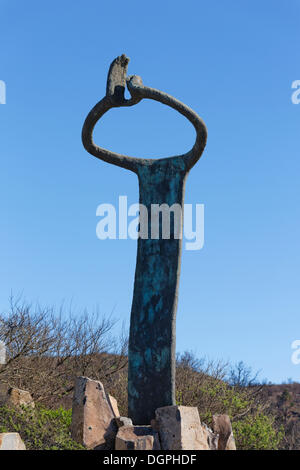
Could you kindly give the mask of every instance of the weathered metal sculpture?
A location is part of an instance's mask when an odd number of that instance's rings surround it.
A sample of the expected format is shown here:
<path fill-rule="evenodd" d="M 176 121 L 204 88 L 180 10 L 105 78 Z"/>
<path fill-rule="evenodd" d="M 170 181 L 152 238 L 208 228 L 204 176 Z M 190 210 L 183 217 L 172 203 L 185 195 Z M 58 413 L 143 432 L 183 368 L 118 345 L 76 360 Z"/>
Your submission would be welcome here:
<path fill-rule="evenodd" d="M 150 213 L 152 204 L 180 204 L 183 209 L 185 182 L 188 173 L 200 157 L 206 144 L 207 134 L 205 125 L 198 115 L 187 106 L 171 96 L 158 90 L 144 86 L 139 76 L 126 77 L 129 59 L 124 55 L 116 58 L 111 64 L 108 75 L 106 95 L 90 112 L 85 121 L 82 132 L 83 145 L 88 152 L 100 159 L 135 172 L 139 180 L 140 203 L 147 207 Z M 174 225 L 171 229 L 170 239 L 151 239 L 151 220 L 149 217 L 149 239 L 138 238 L 137 260 L 131 316 L 129 346 L 128 401 L 129 415 L 135 424 L 147 424 L 154 417 L 155 408 L 175 404 L 175 326 L 181 253 L 181 241 L 174 233 Z M 171 107 L 186 117 L 193 125 L 196 131 L 196 141 L 191 150 L 183 155 L 159 159 L 140 159 L 118 154 L 94 145 L 92 137 L 93 129 L 98 120 L 111 108 L 135 105 L 143 99 L 152 99 Z M 125 99 L 124 95 L 126 83 L 131 96 L 131 99 Z"/>

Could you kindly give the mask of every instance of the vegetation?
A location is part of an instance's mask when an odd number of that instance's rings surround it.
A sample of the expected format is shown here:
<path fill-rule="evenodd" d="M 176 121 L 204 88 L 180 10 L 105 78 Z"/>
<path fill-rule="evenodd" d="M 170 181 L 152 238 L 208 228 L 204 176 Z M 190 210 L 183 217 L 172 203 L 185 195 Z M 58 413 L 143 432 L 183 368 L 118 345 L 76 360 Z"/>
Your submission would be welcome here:
<path fill-rule="evenodd" d="M 0 366 L 0 383 L 30 391 L 36 402 L 55 407 L 58 400 L 73 393 L 74 378 L 79 375 L 86 375 L 95 379 L 103 380 L 126 366 L 127 338 L 123 335 L 119 338 L 113 337 L 112 332 L 115 322 L 112 318 L 93 314 L 84 313 L 76 316 L 59 314 L 55 315 L 53 310 L 37 308 L 12 300 L 10 311 L 6 314 L 0 315 L 0 339 L 5 344 L 7 356 L 6 364 Z"/>
<path fill-rule="evenodd" d="M 232 422 L 237 448 L 241 450 L 278 449 L 283 438 L 283 429 L 276 427 L 274 418 L 270 412 L 268 402 L 265 398 L 264 387 L 256 382 L 257 374 L 253 376 L 250 369 L 241 362 L 234 367 L 229 367 L 229 373 L 227 364 L 208 362 L 197 360 L 190 352 L 178 357 L 177 366 L 177 404 L 198 407 L 201 420 L 208 425 L 212 425 L 212 414 L 228 414 Z"/>
<path fill-rule="evenodd" d="M 79 450 L 84 448 L 72 440 L 70 436 L 71 414 L 71 410 L 66 410 L 61 407 L 57 409 L 52 410 L 39 406 L 34 410 L 24 407 L 21 409 L 10 409 L 3 405 L 0 409 L 0 432 L 19 432 L 28 450 Z"/>
<path fill-rule="evenodd" d="M 127 340 L 124 334 L 120 339 L 112 336 L 114 321 L 108 318 L 84 314 L 75 318 L 61 315 L 56 316 L 52 310 L 38 309 L 34 310 L 29 306 L 12 303 L 9 313 L 0 317 L 0 338 L 7 346 L 7 362 L 0 367 L 0 387 L 15 387 L 27 390 L 31 393 L 37 406 L 35 410 L 21 409 L 11 409 L 0 405 L 0 432 L 19 432 L 28 449 L 80 449 L 79 445 L 72 441 L 70 436 L 71 404 L 75 377 L 81 375 L 102 381 L 107 391 L 117 399 L 121 415 L 127 416 Z M 270 399 L 267 386 L 257 382 L 257 376 L 241 362 L 233 368 L 228 364 L 197 359 L 193 354 L 187 352 L 177 357 L 176 395 L 177 403 L 181 405 L 198 407 L 201 420 L 211 426 L 213 414 L 229 414 L 232 423 L 238 449 L 266 449 L 289 448 L 294 445 L 283 433 L 284 416 L 287 416 L 294 404 L 288 391 L 282 391 L 275 406 Z M 283 409 L 281 419 L 278 418 L 278 405 Z M 293 443 L 299 443 L 293 427 Z"/>
<path fill-rule="evenodd" d="M 274 418 L 262 413 L 258 410 L 256 413 L 246 416 L 239 421 L 233 422 L 233 430 L 237 445 L 240 450 L 277 450 L 284 436 L 283 428 L 276 430 L 274 423 Z"/>

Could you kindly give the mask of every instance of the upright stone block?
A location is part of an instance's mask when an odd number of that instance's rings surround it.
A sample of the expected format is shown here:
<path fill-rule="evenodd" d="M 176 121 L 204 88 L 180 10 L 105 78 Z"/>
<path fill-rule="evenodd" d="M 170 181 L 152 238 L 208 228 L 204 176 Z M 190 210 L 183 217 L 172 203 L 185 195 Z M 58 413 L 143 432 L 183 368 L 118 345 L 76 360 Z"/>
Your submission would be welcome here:
<path fill-rule="evenodd" d="M 167 450 L 210 450 L 207 440 L 202 428 L 197 407 L 175 406 L 168 406 L 166 407 L 158 408 L 156 411 L 156 427 L 159 433 L 162 449 Z"/>
<path fill-rule="evenodd" d="M 86 377 L 77 377 L 75 385 L 75 389 L 73 398 L 71 436 L 74 440 L 89 449 L 105 449 L 109 450 L 114 448 L 114 442 L 117 430 L 117 426 L 115 422 L 115 415 L 108 395 L 105 391 L 101 382 L 92 380 Z"/>
<path fill-rule="evenodd" d="M 0 433 L 0 450 L 26 450 L 26 449 L 25 445 L 20 436 L 18 433 Z"/>
<path fill-rule="evenodd" d="M 158 435 L 150 426 L 123 426 L 119 428 L 115 443 L 115 450 L 160 450 L 160 447 Z"/>
<path fill-rule="evenodd" d="M 218 444 L 218 450 L 236 450 L 235 442 L 232 430 L 232 427 L 229 416 L 225 414 L 220 414 L 218 415 L 213 415 L 212 419 L 213 425 L 213 429 L 214 433 L 219 435 Z"/>

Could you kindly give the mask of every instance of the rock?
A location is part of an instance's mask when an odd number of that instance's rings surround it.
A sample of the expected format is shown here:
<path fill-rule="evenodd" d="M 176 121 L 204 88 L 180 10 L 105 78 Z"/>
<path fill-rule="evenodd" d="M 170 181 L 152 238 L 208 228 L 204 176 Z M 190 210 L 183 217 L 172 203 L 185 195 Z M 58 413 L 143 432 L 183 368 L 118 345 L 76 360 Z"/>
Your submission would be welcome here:
<path fill-rule="evenodd" d="M 167 406 L 156 409 L 156 424 L 159 434 L 162 449 L 167 450 L 209 450 L 209 447 L 201 425 L 198 410 L 196 407 L 177 406 Z"/>
<path fill-rule="evenodd" d="M 0 433 L 0 450 L 26 450 L 26 449 L 25 445 L 20 436 L 18 433 Z"/>
<path fill-rule="evenodd" d="M 118 431 L 115 442 L 115 450 L 160 450 L 160 447 L 158 433 L 153 430 L 150 426 L 121 426 Z"/>
<path fill-rule="evenodd" d="M 225 414 L 218 415 L 213 415 L 212 419 L 213 425 L 213 430 L 215 434 L 219 434 L 218 445 L 218 450 L 236 450 L 236 447 L 231 424 L 229 416 Z"/>
<path fill-rule="evenodd" d="M 72 415 L 71 435 L 74 440 L 89 449 L 102 449 L 109 450 L 114 448 L 114 441 L 117 431 L 117 426 L 115 422 L 115 415 L 108 395 L 107 395 L 101 382 L 92 380 L 86 377 L 77 377 L 75 384 L 75 389 L 73 398 Z"/>
<path fill-rule="evenodd" d="M 123 426 L 132 426 L 133 424 L 131 419 L 127 417 L 119 417 L 115 418 L 116 423 L 118 427 L 119 428 Z"/>
<path fill-rule="evenodd" d="M 120 417 L 120 413 L 119 412 L 117 400 L 112 396 L 108 394 L 108 396 L 111 408 L 112 408 L 114 415 L 116 418 Z"/>
<path fill-rule="evenodd" d="M 28 407 L 33 409 L 35 408 L 35 404 L 31 395 L 28 391 L 25 391 L 20 389 L 14 388 L 10 388 L 7 393 L 5 404 L 9 407 L 23 407 L 21 406 Z"/>
<path fill-rule="evenodd" d="M 203 423 L 201 424 L 203 431 L 204 435 L 207 442 L 210 450 L 218 450 L 218 443 L 219 435 L 214 433 L 205 423 Z"/>

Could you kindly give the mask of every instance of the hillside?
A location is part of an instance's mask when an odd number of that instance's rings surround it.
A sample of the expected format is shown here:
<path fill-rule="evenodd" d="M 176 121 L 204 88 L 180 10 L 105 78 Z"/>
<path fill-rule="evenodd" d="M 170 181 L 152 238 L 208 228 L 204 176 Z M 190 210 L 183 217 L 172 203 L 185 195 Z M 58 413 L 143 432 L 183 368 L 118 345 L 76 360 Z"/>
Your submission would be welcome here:
<path fill-rule="evenodd" d="M 7 360 L 5 364 L 0 365 L 0 395 L 5 396 L 7 388 L 12 387 L 29 391 L 37 405 L 47 410 L 55 410 L 61 406 L 63 410 L 71 410 L 75 377 L 85 376 L 102 382 L 108 392 L 117 399 L 121 415 L 126 416 L 127 412 L 127 334 L 115 337 L 111 334 L 114 323 L 111 318 L 89 315 L 85 312 L 80 316 L 56 316 L 52 310 L 42 309 L 32 310 L 30 306 L 13 304 L 11 310 L 7 315 L 0 317 L 0 338 L 6 346 Z M 249 367 L 240 361 L 235 367 L 223 362 L 199 359 L 189 352 L 177 356 L 176 381 L 176 401 L 178 405 L 198 407 L 201 420 L 209 426 L 212 424 L 212 416 L 216 414 L 228 414 L 232 422 L 238 449 L 300 449 L 300 384 L 276 385 L 258 385 Z M 2 426 L 6 427 L 4 416 Z M 43 417 L 48 414 L 42 410 Z"/>
<path fill-rule="evenodd" d="M 300 383 L 243 387 L 230 387 L 225 381 L 200 371 L 196 371 L 179 362 L 177 366 L 177 400 L 178 404 L 198 407 L 201 419 L 209 425 L 212 413 L 228 413 L 232 420 L 236 438 L 240 448 L 245 449 L 251 444 L 253 449 L 268 449 L 276 448 L 290 450 L 300 449 Z M 102 379 L 108 390 L 118 399 L 121 414 L 127 415 L 127 370 L 126 366 L 122 370 L 106 379 Z M 70 410 L 72 406 L 72 390 L 65 395 L 57 396 L 54 401 L 50 391 L 49 397 L 42 400 L 42 406 L 49 410 L 61 407 L 66 410 Z M 8 386 L 0 382 L 0 406 L 4 399 Z M 277 437 L 282 434 L 284 428 L 284 436 L 278 441 Z M 24 426 L 24 415 L 21 422 Z M 47 431 L 50 436 L 52 431 Z"/>
<path fill-rule="evenodd" d="M 270 409 L 272 413 L 276 418 L 277 425 L 283 425 L 285 432 L 285 437 L 282 446 L 286 449 L 292 450 L 300 449 L 300 383 L 291 383 L 293 384 L 269 385 L 264 386 L 264 393 L 266 398 L 269 403 Z"/>

